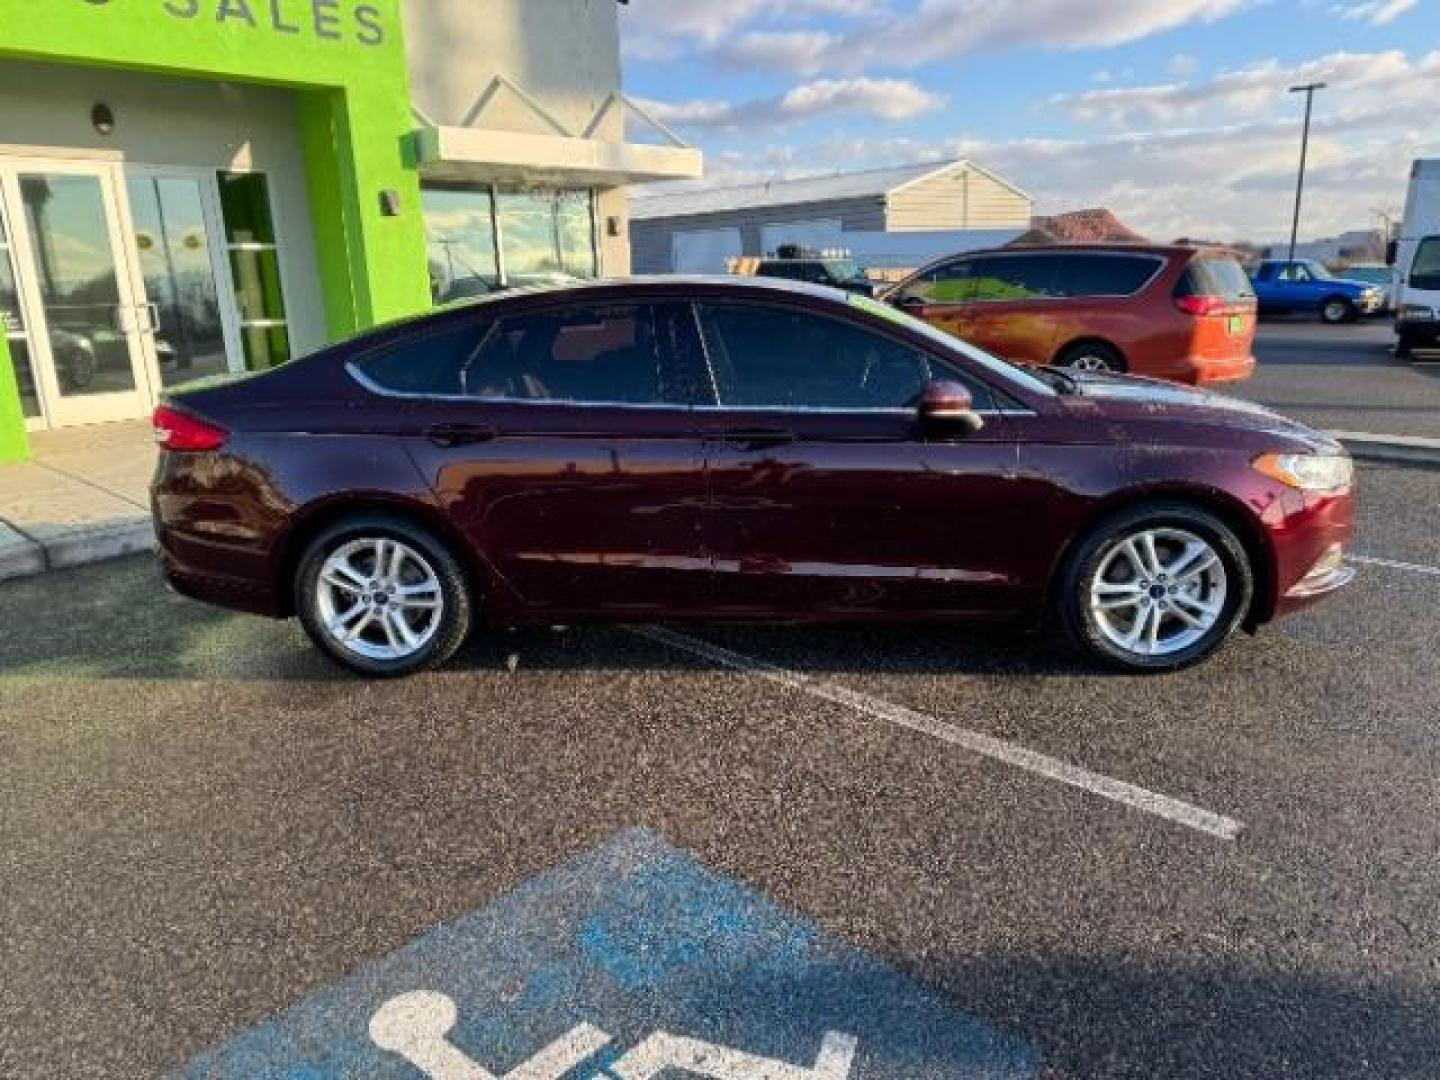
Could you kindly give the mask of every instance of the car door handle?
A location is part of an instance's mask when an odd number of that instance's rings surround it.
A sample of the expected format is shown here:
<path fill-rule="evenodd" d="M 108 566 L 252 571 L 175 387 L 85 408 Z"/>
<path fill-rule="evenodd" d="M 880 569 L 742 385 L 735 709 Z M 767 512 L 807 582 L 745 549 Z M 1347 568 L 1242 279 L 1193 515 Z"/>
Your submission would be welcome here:
<path fill-rule="evenodd" d="M 441 447 L 455 447 L 483 443 L 495 439 L 498 435 L 497 429 L 490 425 L 461 423 L 433 425 L 425 434 L 432 442 Z"/>
<path fill-rule="evenodd" d="M 752 451 L 785 445 L 796 441 L 796 433 L 786 428 L 737 428 L 724 432 L 721 438 L 724 444 Z"/>

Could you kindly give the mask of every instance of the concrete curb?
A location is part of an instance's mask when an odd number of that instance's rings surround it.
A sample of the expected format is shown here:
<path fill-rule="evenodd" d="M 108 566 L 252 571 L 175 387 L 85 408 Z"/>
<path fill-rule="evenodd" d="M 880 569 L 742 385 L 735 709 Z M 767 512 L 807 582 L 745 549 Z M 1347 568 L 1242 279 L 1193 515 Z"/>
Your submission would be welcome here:
<path fill-rule="evenodd" d="M 1357 461 L 1399 465 L 1440 468 L 1440 439 L 1344 431 L 1330 431 L 1330 435 L 1340 440 Z"/>
<path fill-rule="evenodd" d="M 154 524 L 147 518 L 142 517 L 66 533 L 44 542 L 25 536 L 0 547 L 0 581 L 33 576 L 50 571 L 88 565 L 149 550 L 155 545 Z"/>

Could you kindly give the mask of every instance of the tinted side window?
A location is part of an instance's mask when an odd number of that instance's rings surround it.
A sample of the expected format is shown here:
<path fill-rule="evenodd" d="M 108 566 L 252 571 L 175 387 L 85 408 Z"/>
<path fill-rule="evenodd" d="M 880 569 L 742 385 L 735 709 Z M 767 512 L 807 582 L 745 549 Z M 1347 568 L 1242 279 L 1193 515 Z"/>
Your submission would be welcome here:
<path fill-rule="evenodd" d="M 966 291 L 971 265 L 970 260 L 958 260 L 932 269 L 916 278 L 902 289 L 898 296 L 899 301 L 916 300 L 928 303 L 942 303 L 955 302 L 967 299 Z"/>
<path fill-rule="evenodd" d="M 1140 291 L 1155 275 L 1160 266 L 1152 258 L 1121 255 L 1095 254 L 1072 254 L 1055 258 L 1057 266 L 1055 289 L 1057 294 L 1069 297 L 1107 297 L 1130 296 Z"/>
<path fill-rule="evenodd" d="M 1220 296 L 1230 300 L 1254 298 L 1254 291 L 1250 280 L 1237 262 L 1230 258 L 1201 256 L 1192 259 L 1175 289 L 1175 296 Z"/>
<path fill-rule="evenodd" d="M 1057 264 L 1056 257 L 1045 255 L 1009 255 L 984 257 L 975 261 L 967 298 L 982 301 L 1021 300 L 1054 296 Z"/>
<path fill-rule="evenodd" d="M 414 337 L 355 360 L 355 365 L 367 378 L 385 390 L 400 393 L 434 395 L 458 395 L 462 393 L 463 372 L 480 345 L 488 324 L 473 322 L 462 327 Z"/>
<path fill-rule="evenodd" d="M 931 361 L 922 351 L 854 324 L 781 307 L 719 304 L 700 305 L 700 321 L 722 406 L 733 408 L 829 408 L 852 409 L 904 408 L 913 405 L 932 376 Z"/>
<path fill-rule="evenodd" d="M 633 404 L 685 404 L 688 396 L 671 375 L 670 365 L 663 365 L 653 310 L 643 304 L 574 308 L 501 319 L 466 373 L 465 389 L 471 396 L 536 401 Z"/>

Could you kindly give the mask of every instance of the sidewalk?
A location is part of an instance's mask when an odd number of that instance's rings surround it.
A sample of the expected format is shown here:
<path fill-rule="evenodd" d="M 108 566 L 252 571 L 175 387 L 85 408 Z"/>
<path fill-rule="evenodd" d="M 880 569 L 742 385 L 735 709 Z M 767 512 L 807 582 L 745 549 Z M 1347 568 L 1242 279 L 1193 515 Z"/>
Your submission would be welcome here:
<path fill-rule="evenodd" d="M 24 464 L 0 466 L 0 580 L 103 560 L 146 549 L 153 541 L 147 491 L 156 456 L 148 420 L 35 433 L 31 437 L 34 459 Z"/>
<path fill-rule="evenodd" d="M 148 420 L 39 433 L 32 436 L 34 459 L 26 464 L 0 466 L 0 580 L 86 564 L 145 550 L 154 542 L 148 506 L 148 487 L 156 457 Z M 1360 461 L 1440 468 L 1440 439 L 1333 431 Z"/>

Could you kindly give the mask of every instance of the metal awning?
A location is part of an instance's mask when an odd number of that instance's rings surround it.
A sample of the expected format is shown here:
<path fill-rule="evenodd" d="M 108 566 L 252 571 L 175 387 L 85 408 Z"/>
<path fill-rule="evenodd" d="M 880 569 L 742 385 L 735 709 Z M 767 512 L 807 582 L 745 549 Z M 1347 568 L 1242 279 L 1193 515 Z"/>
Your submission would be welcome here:
<path fill-rule="evenodd" d="M 587 187 L 612 187 L 649 182 L 700 178 L 703 174 L 703 155 L 622 93 L 611 94 L 582 133 L 571 132 L 527 93 L 503 76 L 497 76 L 461 126 L 440 125 L 416 111 L 422 126 L 414 133 L 418 164 L 425 179 L 449 182 L 505 182 Z M 543 132 L 502 130 L 479 125 L 492 101 L 502 90 L 517 96 L 549 129 Z M 617 114 L 633 116 L 662 140 L 661 144 L 610 141 L 595 137 Z"/>

